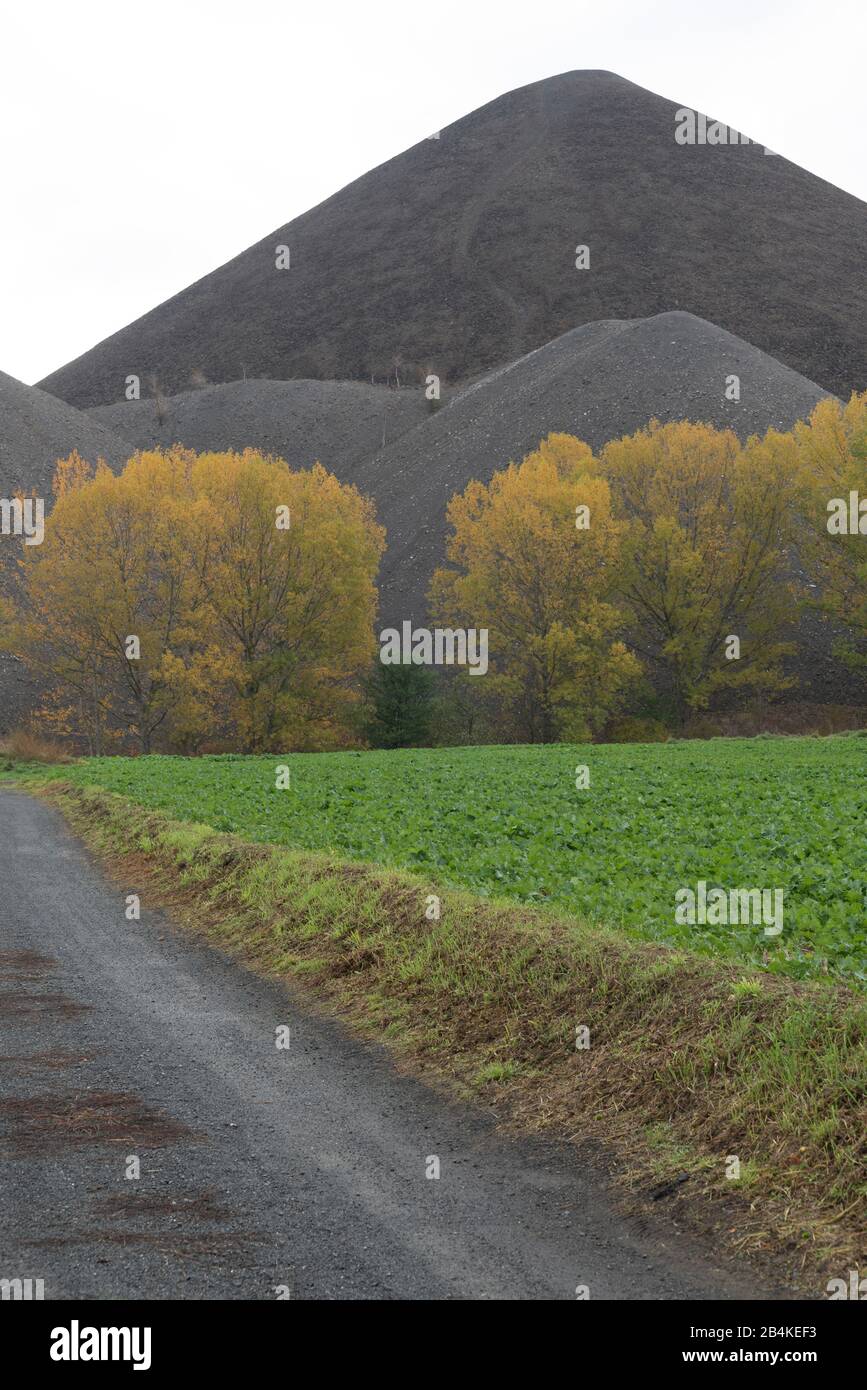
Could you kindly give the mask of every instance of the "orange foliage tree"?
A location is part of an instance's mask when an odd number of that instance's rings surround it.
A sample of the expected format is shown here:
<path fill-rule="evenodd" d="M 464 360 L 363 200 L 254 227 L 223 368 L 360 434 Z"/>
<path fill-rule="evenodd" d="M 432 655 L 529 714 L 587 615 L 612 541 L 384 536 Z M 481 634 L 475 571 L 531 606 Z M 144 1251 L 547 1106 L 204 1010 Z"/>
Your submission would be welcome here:
<path fill-rule="evenodd" d="M 42 545 L 23 551 L 21 596 L 12 626 L 12 641 L 25 661 L 50 685 L 58 719 L 80 730 L 93 753 L 131 736 L 144 753 L 159 744 L 191 751 L 209 740 L 248 750 L 327 746 L 347 739 L 345 715 L 353 699 L 353 680 L 368 663 L 374 647 L 375 579 L 384 540 L 369 503 L 318 466 L 303 473 L 252 452 L 197 455 L 178 448 L 135 455 L 119 476 L 100 464 L 94 472 L 75 454 L 57 467 L 54 504 Z"/>
<path fill-rule="evenodd" d="M 832 397 L 818 402 L 808 422 L 798 422 L 794 432 L 799 468 L 799 486 L 803 527 L 798 546 L 814 585 L 811 603 L 827 617 L 849 630 L 838 646 L 848 665 L 866 667 L 865 642 L 867 638 L 867 393 L 854 393 L 845 406 Z"/>
<path fill-rule="evenodd" d="M 600 456 L 601 473 L 610 486 L 615 514 L 626 524 L 616 589 L 629 606 L 637 649 L 659 671 L 672 699 L 676 719 L 683 721 L 690 710 L 704 708 L 718 690 L 741 688 L 764 693 L 778 692 L 793 683 L 784 673 L 782 659 L 793 645 L 779 639 L 792 613 L 792 585 L 786 578 L 794 518 L 792 500 L 796 469 L 792 436 L 771 431 L 762 439 L 753 436 L 744 447 L 732 432 L 686 421 L 662 425 L 654 419 L 648 427 L 605 445 Z"/>
<path fill-rule="evenodd" d="M 612 582 L 618 566 L 624 528 L 612 517 L 609 488 L 586 445 L 568 435 L 552 434 L 519 465 L 512 463 L 486 486 L 475 481 L 449 503 L 448 517 L 452 530 L 446 550 L 451 567 L 436 571 L 429 601 L 434 622 L 488 629 L 490 675 L 467 679 L 483 697 L 482 682 L 496 692 L 511 735 L 532 742 L 548 742 L 560 738 L 583 738 L 599 728 L 620 703 L 640 667 L 619 637 L 625 616 L 611 600 Z"/>

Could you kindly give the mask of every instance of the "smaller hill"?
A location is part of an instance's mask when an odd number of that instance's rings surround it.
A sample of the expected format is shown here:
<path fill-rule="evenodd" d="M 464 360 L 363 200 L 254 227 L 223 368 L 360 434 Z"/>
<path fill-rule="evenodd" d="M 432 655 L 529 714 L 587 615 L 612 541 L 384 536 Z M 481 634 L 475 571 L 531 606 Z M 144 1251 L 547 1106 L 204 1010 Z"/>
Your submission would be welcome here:
<path fill-rule="evenodd" d="M 66 457 L 75 449 L 92 464 L 101 456 L 113 469 L 121 466 L 131 452 L 127 442 L 105 425 L 37 387 L 27 385 L 0 371 L 0 495 L 7 497 L 19 489 L 29 492 L 34 488 L 48 500 L 51 496 L 51 484 L 57 459 Z"/>
<path fill-rule="evenodd" d="M 212 385 L 170 397 L 159 405 L 151 398 L 93 408 L 88 414 L 96 422 L 123 436 L 135 448 L 165 447 L 177 441 L 197 451 L 253 448 L 283 458 L 294 468 L 304 468 L 318 460 L 343 481 L 353 481 L 356 467 L 421 423 L 429 414 L 423 388 L 390 389 L 386 386 L 344 381 L 293 380 L 281 381 L 250 379 L 221 385 Z"/>

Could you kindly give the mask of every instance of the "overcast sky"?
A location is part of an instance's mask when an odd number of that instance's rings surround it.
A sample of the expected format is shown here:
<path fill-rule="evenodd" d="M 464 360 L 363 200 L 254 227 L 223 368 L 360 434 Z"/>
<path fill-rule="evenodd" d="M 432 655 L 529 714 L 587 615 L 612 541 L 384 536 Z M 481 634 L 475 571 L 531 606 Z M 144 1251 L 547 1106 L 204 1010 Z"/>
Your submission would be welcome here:
<path fill-rule="evenodd" d="M 504 91 L 568 69 L 603 68 L 728 123 L 831 182 L 867 201 L 865 146 L 867 19 L 866 0 L 703 0 L 432 0 L 367 0 L 299 6 L 294 0 L 147 0 L 141 5 L 99 0 L 0 0 L 2 251 L 0 258 L 0 369 L 33 383 L 361 174 Z"/>

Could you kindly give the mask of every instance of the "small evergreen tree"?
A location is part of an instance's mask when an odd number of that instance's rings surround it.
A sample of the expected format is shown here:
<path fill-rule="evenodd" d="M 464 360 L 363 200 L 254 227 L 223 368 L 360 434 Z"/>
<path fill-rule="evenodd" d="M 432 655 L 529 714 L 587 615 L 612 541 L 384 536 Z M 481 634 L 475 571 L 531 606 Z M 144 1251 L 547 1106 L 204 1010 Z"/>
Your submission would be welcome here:
<path fill-rule="evenodd" d="M 428 737 L 432 714 L 432 700 L 434 692 L 434 676 L 429 669 L 420 665 L 394 665 L 377 662 L 367 684 L 370 713 L 364 734 L 374 748 L 397 748 L 423 745 Z"/>

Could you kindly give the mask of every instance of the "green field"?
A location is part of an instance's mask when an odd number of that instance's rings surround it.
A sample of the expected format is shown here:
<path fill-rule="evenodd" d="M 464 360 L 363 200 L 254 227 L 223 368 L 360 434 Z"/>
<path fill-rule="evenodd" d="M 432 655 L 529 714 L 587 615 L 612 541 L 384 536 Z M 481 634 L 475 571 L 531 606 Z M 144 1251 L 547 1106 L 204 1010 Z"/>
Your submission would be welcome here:
<path fill-rule="evenodd" d="M 478 894 L 553 906 L 572 916 L 623 928 L 642 937 L 724 955 L 801 977 L 833 973 L 854 983 L 867 980 L 867 737 L 849 735 L 829 738 L 768 738 L 642 745 L 502 747 L 248 757 L 97 759 L 61 771 L 75 781 L 95 783 L 180 819 L 196 821 L 252 839 L 314 849 L 430 874 L 432 884 L 463 885 Z M 783 889 L 785 920 L 781 936 L 767 939 L 761 925 L 676 925 L 675 892 L 701 880 L 711 887 Z M 281 762 L 291 769 L 291 787 L 277 790 L 274 771 Z M 577 764 L 590 767 L 590 788 L 575 789 Z"/>

